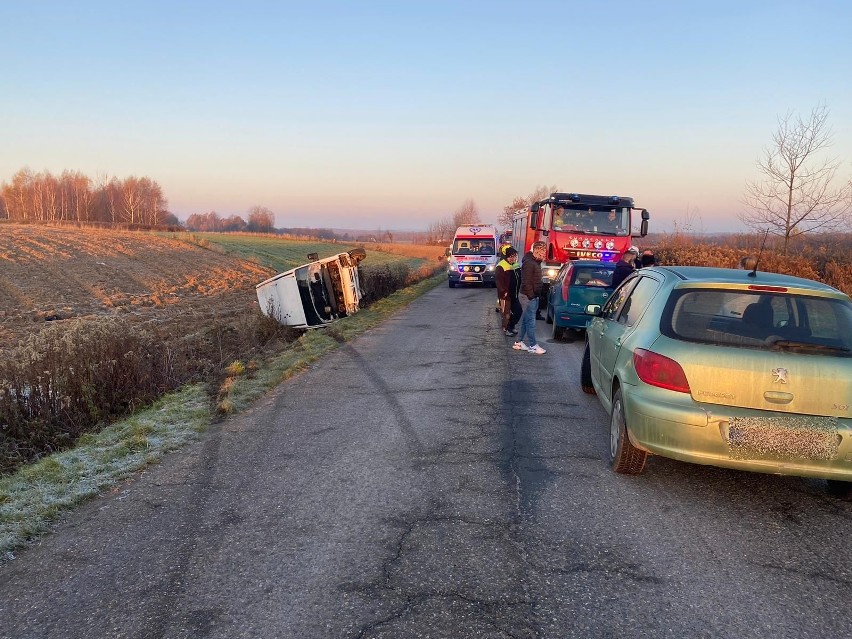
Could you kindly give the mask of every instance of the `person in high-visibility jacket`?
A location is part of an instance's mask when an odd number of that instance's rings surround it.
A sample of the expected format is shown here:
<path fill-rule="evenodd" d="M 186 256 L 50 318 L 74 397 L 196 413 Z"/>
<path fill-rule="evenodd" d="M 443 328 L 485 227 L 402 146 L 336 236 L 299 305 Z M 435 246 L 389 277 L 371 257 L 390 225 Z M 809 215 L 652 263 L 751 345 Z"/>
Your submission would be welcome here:
<path fill-rule="evenodd" d="M 506 255 L 506 251 L 512 247 L 511 243 L 505 241 L 499 246 L 497 254 L 500 259 L 505 261 Z M 499 294 L 498 296 L 497 303 L 495 309 L 496 312 L 502 312 L 502 309 Z"/>
<path fill-rule="evenodd" d="M 496 268 L 496 283 L 502 319 L 501 327 L 505 335 L 512 336 L 517 334 L 515 327 L 521 316 L 523 310 L 518 298 L 521 282 L 520 264 L 517 259 L 518 255 L 516 250 L 510 246 L 505 253 L 505 257 L 499 262 Z"/>

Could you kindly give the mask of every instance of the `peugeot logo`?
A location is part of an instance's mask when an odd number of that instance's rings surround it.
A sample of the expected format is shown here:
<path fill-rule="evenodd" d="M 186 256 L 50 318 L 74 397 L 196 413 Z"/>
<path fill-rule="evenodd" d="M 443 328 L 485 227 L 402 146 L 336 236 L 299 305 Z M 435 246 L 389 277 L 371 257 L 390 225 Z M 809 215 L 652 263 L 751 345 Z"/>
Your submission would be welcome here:
<path fill-rule="evenodd" d="M 788 369 L 779 367 L 772 370 L 772 373 L 774 377 L 773 383 L 788 384 Z"/>

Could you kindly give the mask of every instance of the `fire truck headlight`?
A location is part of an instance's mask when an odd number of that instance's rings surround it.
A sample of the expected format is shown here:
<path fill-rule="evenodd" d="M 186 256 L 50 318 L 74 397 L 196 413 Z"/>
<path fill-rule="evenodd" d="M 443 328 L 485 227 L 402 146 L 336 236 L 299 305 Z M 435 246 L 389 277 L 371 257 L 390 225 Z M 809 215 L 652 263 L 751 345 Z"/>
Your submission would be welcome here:
<path fill-rule="evenodd" d="M 487 269 L 490 273 L 490 271 L 495 271 L 496 267 L 495 265 L 491 264 L 489 265 L 488 265 Z"/>
<path fill-rule="evenodd" d="M 558 272 L 558 269 L 552 268 L 548 268 L 546 272 L 546 275 L 551 278 L 554 278 Z"/>

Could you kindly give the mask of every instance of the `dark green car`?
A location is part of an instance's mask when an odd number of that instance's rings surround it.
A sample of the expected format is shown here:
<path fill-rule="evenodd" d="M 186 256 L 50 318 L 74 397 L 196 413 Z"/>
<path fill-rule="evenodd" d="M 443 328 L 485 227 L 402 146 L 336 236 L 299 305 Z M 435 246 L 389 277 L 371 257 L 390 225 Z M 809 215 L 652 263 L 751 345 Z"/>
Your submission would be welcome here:
<path fill-rule="evenodd" d="M 570 331 L 577 333 L 585 329 L 592 316 L 587 315 L 585 310 L 588 305 L 603 305 L 612 293 L 611 284 L 615 263 L 589 260 L 575 260 L 564 264 L 550 285 L 547 295 L 546 316 L 547 323 L 552 325 L 552 337 L 557 340 L 568 336 Z"/>

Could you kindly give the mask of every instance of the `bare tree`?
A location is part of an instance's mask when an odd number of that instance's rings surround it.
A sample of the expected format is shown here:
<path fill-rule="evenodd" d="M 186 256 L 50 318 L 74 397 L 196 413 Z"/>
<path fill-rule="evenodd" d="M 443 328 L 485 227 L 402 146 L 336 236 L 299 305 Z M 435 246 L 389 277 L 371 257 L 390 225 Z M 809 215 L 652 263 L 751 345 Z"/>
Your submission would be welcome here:
<path fill-rule="evenodd" d="M 821 152 L 832 145 L 832 132 L 827 125 L 828 109 L 824 104 L 813 109 L 808 119 L 788 113 L 785 117 L 778 119 L 778 129 L 773 135 L 773 142 L 756 164 L 763 177 L 761 181 L 747 181 L 743 203 L 751 209 L 737 215 L 748 228 L 757 231 L 766 231 L 783 239 L 783 250 L 786 255 L 790 241 L 804 234 L 836 229 L 847 221 L 852 205 L 852 181 L 836 189 L 832 184 L 842 161 L 835 158 L 825 158 Z"/>
<path fill-rule="evenodd" d="M 271 233 L 274 229 L 275 216 L 273 212 L 266 207 L 256 205 L 250 208 L 248 212 L 248 219 L 247 228 L 250 232 L 267 233 Z"/>
<path fill-rule="evenodd" d="M 527 208 L 532 204 L 546 198 L 551 194 L 559 191 L 556 185 L 549 186 L 545 185 L 538 185 L 527 197 L 517 196 L 513 199 L 512 203 L 504 207 L 502 211 L 498 216 L 498 225 L 508 227 L 512 227 L 512 220 L 514 215 L 518 210 Z"/>
<path fill-rule="evenodd" d="M 511 228 L 514 214 L 521 209 L 526 209 L 530 203 L 527 198 L 516 196 L 510 205 L 504 206 L 501 212 L 498 216 L 497 222 L 499 226 Z"/>
<path fill-rule="evenodd" d="M 526 198 L 529 204 L 532 204 L 548 197 L 552 194 L 559 191 L 558 187 L 554 185 L 549 186 L 545 185 L 538 185 Z"/>
<path fill-rule="evenodd" d="M 452 220 L 454 227 L 478 223 L 480 215 L 478 207 L 473 199 L 467 199 L 462 204 L 453 214 Z"/>

